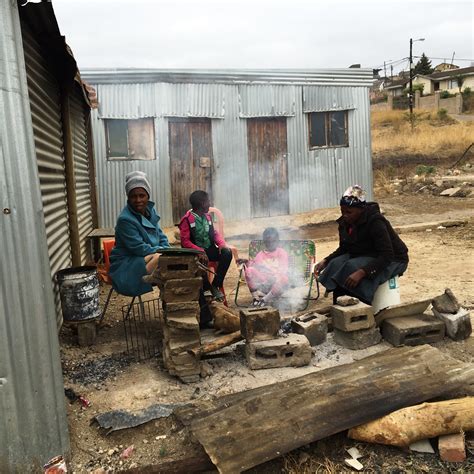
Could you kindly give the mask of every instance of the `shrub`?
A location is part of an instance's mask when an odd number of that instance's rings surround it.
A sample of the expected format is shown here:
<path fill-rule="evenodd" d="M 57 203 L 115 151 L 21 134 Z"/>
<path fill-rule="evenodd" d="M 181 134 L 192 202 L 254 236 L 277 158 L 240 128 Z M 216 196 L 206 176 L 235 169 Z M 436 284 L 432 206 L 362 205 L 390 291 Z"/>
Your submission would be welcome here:
<path fill-rule="evenodd" d="M 450 93 L 450 92 L 445 90 L 440 93 L 440 98 L 443 99 L 454 97 L 455 95 Z"/>
<path fill-rule="evenodd" d="M 442 108 L 441 108 L 437 111 L 437 116 L 438 120 L 443 121 L 448 121 L 449 119 L 448 112 L 446 109 Z"/>
<path fill-rule="evenodd" d="M 433 174 L 436 170 L 437 169 L 433 166 L 425 165 L 418 165 L 416 169 L 416 174 L 420 176 L 422 175 L 426 175 Z"/>

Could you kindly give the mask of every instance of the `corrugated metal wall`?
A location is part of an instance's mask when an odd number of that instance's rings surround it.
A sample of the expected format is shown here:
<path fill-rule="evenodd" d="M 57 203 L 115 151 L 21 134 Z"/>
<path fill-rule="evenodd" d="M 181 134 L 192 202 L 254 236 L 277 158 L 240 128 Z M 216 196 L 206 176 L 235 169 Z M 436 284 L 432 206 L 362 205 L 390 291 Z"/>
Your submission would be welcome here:
<path fill-rule="evenodd" d="M 94 184 L 90 180 L 90 163 L 88 146 L 87 127 L 87 121 L 91 110 L 85 104 L 80 87 L 75 85 L 71 94 L 70 101 L 71 128 L 72 138 L 72 145 L 74 160 L 75 188 L 77 207 L 78 225 L 80 244 L 81 264 L 85 264 L 91 260 L 90 247 L 86 237 L 94 228 L 92 203 L 91 198 Z"/>
<path fill-rule="evenodd" d="M 9 209 L 0 214 L 0 473 L 42 472 L 41 466 L 54 456 L 68 453 L 69 448 L 62 376 L 49 262 L 44 210 L 40 193 L 40 178 L 36 158 L 31 111 L 38 117 L 47 113 L 58 114 L 39 90 L 34 92 L 42 101 L 43 112 L 35 108 L 30 111 L 17 2 L 5 1 L 0 3 L 0 69 L 1 73 L 0 104 L 0 195 L 3 209 Z M 44 150 L 54 154 L 59 145 L 55 137 L 48 149 L 44 144 Z M 39 76 L 37 89 L 45 85 Z M 48 136 L 35 138 L 47 142 Z M 47 88 L 44 94 L 55 92 Z M 53 135 L 54 128 L 48 132 Z"/>
<path fill-rule="evenodd" d="M 213 84 L 191 83 L 176 84 L 164 83 L 124 84 L 102 83 L 95 86 L 98 92 L 99 114 L 95 114 L 93 124 L 99 198 L 100 226 L 112 228 L 125 201 L 123 185 L 125 175 L 132 170 L 143 170 L 148 174 L 153 188 L 153 195 L 164 226 L 172 226 L 167 116 L 196 117 L 212 117 L 212 134 L 214 159 L 213 180 L 214 204 L 222 210 L 227 220 L 239 220 L 251 217 L 250 207 L 246 117 L 287 117 L 288 165 L 290 213 L 306 212 L 314 209 L 337 206 L 343 189 L 354 182 L 364 185 L 372 193 L 368 90 L 369 81 L 367 73 L 354 72 L 354 77 L 339 71 L 339 79 L 332 81 L 327 75 L 319 79 L 324 84 L 237 84 L 217 83 Z M 155 116 L 157 161 L 106 161 L 104 118 L 138 118 L 145 116 Z M 308 111 L 349 110 L 349 147 L 310 150 L 308 135 Z M 147 114 L 139 115 L 137 104 L 146 104 Z M 93 76 L 87 78 L 93 83 Z M 149 108 L 154 102 L 154 109 Z"/>
<path fill-rule="evenodd" d="M 27 26 L 22 24 L 29 99 L 30 100 L 37 161 L 45 220 L 51 273 L 55 290 L 55 300 L 59 324 L 61 320 L 61 314 L 59 292 L 54 276 L 58 270 L 72 265 L 69 230 L 64 157 L 59 84 L 50 71 L 50 67 L 42 55 L 40 46 L 28 30 Z"/>

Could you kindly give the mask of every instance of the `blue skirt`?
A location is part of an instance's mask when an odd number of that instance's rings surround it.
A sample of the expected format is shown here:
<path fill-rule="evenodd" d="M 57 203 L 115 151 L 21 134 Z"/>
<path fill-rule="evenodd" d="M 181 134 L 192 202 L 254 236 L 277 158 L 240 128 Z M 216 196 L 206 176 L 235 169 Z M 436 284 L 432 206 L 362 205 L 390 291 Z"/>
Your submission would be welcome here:
<path fill-rule="evenodd" d="M 349 275 L 376 260 L 374 257 L 357 257 L 351 258 L 349 254 L 344 254 L 331 260 L 318 277 L 318 281 L 330 292 L 334 291 L 338 286 L 350 294 L 370 304 L 379 285 L 397 275 L 401 275 L 407 269 L 407 262 L 391 262 L 385 269 L 372 279 L 367 278 L 363 278 L 357 287 L 349 289 L 345 287 L 344 283 Z"/>

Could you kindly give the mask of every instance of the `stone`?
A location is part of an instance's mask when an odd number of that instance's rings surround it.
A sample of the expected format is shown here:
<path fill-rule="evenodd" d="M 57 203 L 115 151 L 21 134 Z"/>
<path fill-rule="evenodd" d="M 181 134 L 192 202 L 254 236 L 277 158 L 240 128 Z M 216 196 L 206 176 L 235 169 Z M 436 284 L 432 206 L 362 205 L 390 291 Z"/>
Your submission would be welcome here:
<path fill-rule="evenodd" d="M 200 311 L 200 307 L 197 301 L 191 302 L 169 303 L 163 302 L 163 310 L 165 314 L 164 317 L 165 321 L 169 317 L 176 319 L 194 317 L 199 319 Z"/>
<path fill-rule="evenodd" d="M 186 317 L 177 317 L 172 314 L 174 313 L 169 314 L 165 313 L 165 320 L 167 325 L 170 329 L 172 328 L 188 330 L 194 330 L 194 331 L 199 329 L 199 321 L 197 317 L 193 315 Z"/>
<path fill-rule="evenodd" d="M 349 332 L 364 329 L 369 329 L 375 325 L 375 321 L 372 307 L 361 302 L 357 303 L 357 304 L 350 306 L 333 305 L 330 311 L 333 327 L 342 331 Z"/>
<path fill-rule="evenodd" d="M 442 340 L 445 334 L 445 324 L 433 316 L 425 314 L 416 315 L 397 318 L 392 318 L 384 321 L 382 325 L 382 334 L 383 338 L 393 345 L 396 346 L 406 345 L 411 346 L 423 344 L 428 344 Z"/>
<path fill-rule="evenodd" d="M 280 315 L 278 310 L 270 307 L 259 307 L 257 308 L 250 308 L 240 311 L 240 325 L 242 337 L 248 342 L 268 340 L 275 339 L 277 336 L 280 329 Z"/>
<path fill-rule="evenodd" d="M 440 313 L 448 313 L 455 314 L 459 311 L 460 307 L 461 307 L 452 291 L 448 287 L 443 294 L 434 298 L 433 298 L 432 302 L 433 308 L 437 310 Z"/>
<path fill-rule="evenodd" d="M 306 336 L 309 341 L 311 346 L 315 346 L 321 344 L 326 341 L 328 330 L 328 320 L 326 316 L 316 313 L 308 313 L 297 318 L 291 321 L 291 327 L 293 332 L 297 334 L 302 334 Z"/>
<path fill-rule="evenodd" d="M 465 441 L 463 433 L 454 433 L 456 434 L 451 434 L 439 436 L 438 443 L 438 447 L 440 455 L 441 460 L 447 462 L 464 462 L 466 459 Z"/>
<path fill-rule="evenodd" d="M 288 337 L 281 337 L 276 339 L 252 342 L 246 344 L 246 357 L 249 368 L 253 370 L 262 369 L 288 367 L 298 367 L 310 364 L 312 354 L 311 347 L 307 338 L 303 335 L 293 334 L 289 334 Z"/>
<path fill-rule="evenodd" d="M 460 187 L 456 187 L 454 188 L 450 188 L 446 189 L 440 193 L 440 196 L 452 197 L 456 197 L 462 194 L 462 188 Z"/>
<path fill-rule="evenodd" d="M 198 375 L 181 375 L 179 376 L 180 380 L 184 383 L 195 383 L 200 381 L 200 376 Z"/>
<path fill-rule="evenodd" d="M 466 309 L 460 308 L 456 314 L 444 313 L 437 311 L 433 305 L 432 310 L 435 316 L 445 324 L 447 336 L 456 341 L 467 339 L 472 334 L 472 325 L 470 316 L 470 312 Z"/>
<path fill-rule="evenodd" d="M 360 301 L 358 298 L 346 295 L 342 295 L 344 296 L 339 296 L 336 301 L 336 303 L 340 306 L 350 306 L 358 304 Z"/>
<path fill-rule="evenodd" d="M 372 328 L 364 329 L 348 332 L 342 331 L 334 327 L 333 335 L 334 333 L 334 343 L 352 350 L 360 350 L 380 343 L 382 339 L 379 328 L 373 326 Z"/>
<path fill-rule="evenodd" d="M 375 319 L 377 326 L 380 326 L 384 320 L 392 318 L 402 317 L 415 315 L 424 313 L 423 312 L 427 309 L 431 302 L 431 299 L 421 300 L 421 301 L 406 303 L 390 306 L 382 310 L 375 315 Z"/>
<path fill-rule="evenodd" d="M 189 254 L 187 255 L 163 255 L 159 257 L 157 269 L 152 273 L 152 278 L 157 282 L 173 279 L 194 278 L 202 275 L 203 271 L 199 266 L 199 260 L 197 255 L 193 254 Z"/>
<path fill-rule="evenodd" d="M 97 332 L 97 327 L 95 321 L 90 322 L 83 322 L 77 324 L 77 332 L 78 342 L 79 346 L 90 346 L 94 344 L 96 340 Z"/>
<path fill-rule="evenodd" d="M 178 279 L 166 280 L 160 287 L 160 298 L 166 303 L 174 303 L 183 302 L 198 301 L 201 288 L 202 288 L 202 280 L 201 276 L 196 278 Z"/>

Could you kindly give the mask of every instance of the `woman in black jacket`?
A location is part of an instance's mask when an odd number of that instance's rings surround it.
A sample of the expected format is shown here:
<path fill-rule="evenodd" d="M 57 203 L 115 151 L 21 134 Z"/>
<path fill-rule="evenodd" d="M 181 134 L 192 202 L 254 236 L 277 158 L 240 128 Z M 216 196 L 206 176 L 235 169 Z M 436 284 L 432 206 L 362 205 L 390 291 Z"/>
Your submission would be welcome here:
<path fill-rule="evenodd" d="M 339 225 L 339 247 L 315 266 L 315 273 L 319 281 L 329 292 L 333 292 L 333 298 L 334 304 L 338 296 L 345 295 L 355 296 L 367 304 L 371 304 L 378 286 L 394 276 L 403 274 L 408 264 L 408 249 L 385 217 L 381 214 L 378 204 L 374 202 L 366 202 L 365 193 L 360 186 L 355 185 L 348 188 L 340 200 L 341 216 L 337 221 Z"/>

